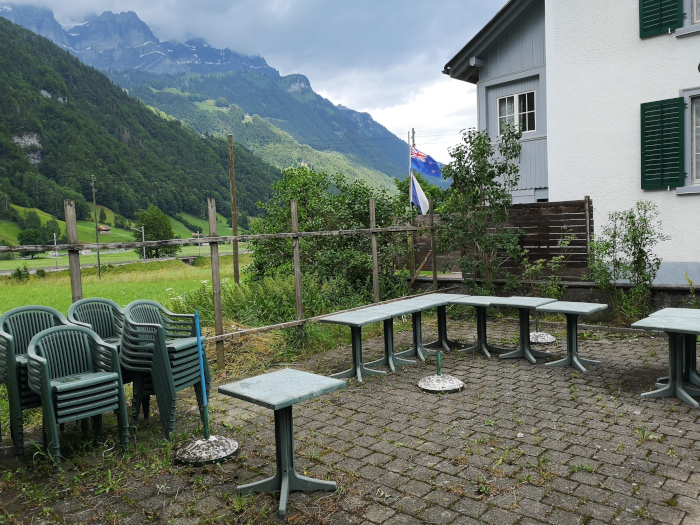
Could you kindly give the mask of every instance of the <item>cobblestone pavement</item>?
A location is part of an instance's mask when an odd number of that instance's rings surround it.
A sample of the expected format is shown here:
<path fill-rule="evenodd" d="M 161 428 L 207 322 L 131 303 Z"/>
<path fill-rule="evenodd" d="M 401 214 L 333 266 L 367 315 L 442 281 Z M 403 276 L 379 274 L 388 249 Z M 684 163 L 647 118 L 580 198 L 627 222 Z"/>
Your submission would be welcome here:
<path fill-rule="evenodd" d="M 350 381 L 346 389 L 294 406 L 297 471 L 338 482 L 337 493 L 291 493 L 286 520 L 292 523 L 408 525 L 422 523 L 445 524 L 558 524 L 643 523 L 700 524 L 700 412 L 673 398 L 641 400 L 640 393 L 654 388 L 655 378 L 667 374 L 667 342 L 664 338 L 593 331 L 580 334 L 580 356 L 603 361 L 583 375 L 572 368 L 544 368 L 542 358 L 534 366 L 523 359 L 502 360 L 475 355 L 445 354 L 442 372 L 465 380 L 466 388 L 458 394 L 425 395 L 415 386 L 420 378 L 435 373 L 435 359 L 360 383 Z M 167 442 L 157 441 L 159 416 L 134 431 L 135 447 L 126 462 L 108 459 L 120 455 L 108 447 L 84 460 L 67 459 L 64 474 L 55 476 L 41 458 L 22 463 L 12 458 L 5 435 L 0 463 L 0 523 L 276 523 L 277 494 L 235 496 L 235 486 L 274 474 L 275 447 L 272 411 L 213 393 L 210 406 L 214 432 L 236 438 L 242 447 L 239 456 L 219 466 L 183 467 L 170 463 Z M 350 344 L 297 366 L 315 372 L 341 371 L 350 364 Z M 508 320 L 488 322 L 489 341 L 515 347 L 518 325 Z M 191 397 L 180 406 L 178 430 L 183 437 L 197 425 Z M 474 322 L 449 321 L 450 338 L 470 342 L 475 336 Z M 382 354 L 382 337 L 366 342 L 365 361 Z M 550 349 L 561 358 L 566 338 L 561 328 L 550 330 L 561 342 Z M 397 346 L 410 345 L 410 331 L 396 335 Z"/>

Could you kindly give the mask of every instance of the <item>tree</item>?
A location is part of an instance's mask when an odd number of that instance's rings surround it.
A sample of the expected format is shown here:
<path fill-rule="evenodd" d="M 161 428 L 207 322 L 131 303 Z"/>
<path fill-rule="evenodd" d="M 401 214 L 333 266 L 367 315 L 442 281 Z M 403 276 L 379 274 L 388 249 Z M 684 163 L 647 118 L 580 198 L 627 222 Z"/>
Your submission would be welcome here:
<path fill-rule="evenodd" d="M 215 100 L 215 106 L 220 107 L 228 107 L 231 105 L 230 104 L 227 99 L 223 97 L 220 97 Z"/>
<path fill-rule="evenodd" d="M 30 245 L 44 245 L 43 235 L 41 230 L 36 228 L 30 228 L 21 231 L 18 235 L 18 241 L 19 245 L 23 246 Z M 19 252 L 24 256 L 28 255 L 33 259 L 36 254 L 45 252 Z"/>
<path fill-rule="evenodd" d="M 341 174 L 332 175 L 316 172 L 305 167 L 285 169 L 282 179 L 273 185 L 273 197 L 266 203 L 257 203 L 266 214 L 250 224 L 253 234 L 291 232 L 290 200 L 297 200 L 299 231 L 327 231 L 369 228 L 369 199 L 375 198 L 376 222 L 378 228 L 392 225 L 394 217 L 392 199 L 382 190 L 371 189 L 359 181 L 350 182 Z M 315 274 L 321 281 L 342 280 L 353 293 L 365 291 L 371 298 L 372 278 L 371 240 L 369 235 L 306 237 L 300 244 L 301 269 L 307 275 Z M 397 274 L 397 269 L 405 268 L 407 245 L 399 241 L 394 234 L 377 235 L 381 292 L 384 297 L 394 296 L 406 282 L 405 275 Z M 256 240 L 251 242 L 253 253 L 250 269 L 257 278 L 278 274 L 289 275 L 293 272 L 292 240 Z"/>
<path fill-rule="evenodd" d="M 107 217 L 103 207 L 100 209 L 99 218 L 99 222 L 102 224 L 106 223 Z"/>
<path fill-rule="evenodd" d="M 56 236 L 57 243 L 61 243 L 61 233 L 59 223 L 54 219 L 50 219 L 41 227 L 41 231 L 43 239 L 43 244 L 49 244 L 53 243 L 54 239 L 54 233 Z"/>
<path fill-rule="evenodd" d="M 36 211 L 31 210 L 25 213 L 23 217 L 20 221 L 20 226 L 23 230 L 30 229 L 37 229 L 37 230 L 41 228 L 41 219 Z"/>
<path fill-rule="evenodd" d="M 521 148 L 520 139 L 521 133 L 509 125 L 501 134 L 496 144 L 492 143 L 488 131 L 464 130 L 462 136 L 463 142 L 449 150 L 453 161 L 443 169 L 443 177 L 452 179 L 446 203 L 443 208 L 442 215 L 446 228 L 440 239 L 451 249 L 460 249 L 463 255 L 458 261 L 467 285 L 479 294 L 495 294 L 495 279 L 506 278 L 506 291 L 516 286 L 518 281 L 503 265 L 510 259 L 519 259 L 521 252 L 519 244 L 519 230 L 506 227 L 509 209 L 512 204 L 512 191 L 516 188 L 519 177 L 518 160 Z"/>
<path fill-rule="evenodd" d="M 158 207 L 151 205 L 148 209 L 137 213 L 137 219 L 135 228 L 139 228 L 139 231 L 134 231 L 133 236 L 138 241 L 142 241 L 142 235 L 140 228 L 144 228 L 145 241 L 163 240 L 175 238 L 172 227 L 167 217 Z M 156 258 L 169 255 L 174 255 L 180 251 L 180 246 L 163 246 L 159 247 L 146 248 L 146 254 L 147 258 Z M 143 251 L 140 247 L 134 250 L 141 258 L 143 255 Z"/>

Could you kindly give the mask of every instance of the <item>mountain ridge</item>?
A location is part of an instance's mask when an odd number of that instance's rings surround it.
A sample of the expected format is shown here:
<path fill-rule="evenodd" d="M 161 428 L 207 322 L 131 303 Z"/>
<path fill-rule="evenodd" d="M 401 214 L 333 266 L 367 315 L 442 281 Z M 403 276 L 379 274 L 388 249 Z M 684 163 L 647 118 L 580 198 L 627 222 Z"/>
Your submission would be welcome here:
<path fill-rule="evenodd" d="M 89 65 L 106 72 L 113 82 L 131 91 L 139 84 L 126 76 L 140 78 L 141 87 L 155 88 L 152 78 L 141 78 L 136 73 L 159 75 L 158 81 L 192 93 L 192 85 L 198 82 L 199 92 L 214 100 L 222 99 L 241 108 L 248 115 L 257 115 L 294 137 L 301 144 L 307 144 L 318 151 L 337 152 L 349 158 L 351 162 L 399 179 L 406 178 L 407 144 L 366 114 L 335 104 L 314 92 L 308 78 L 300 74 L 282 76 L 261 57 L 251 57 L 226 49 L 222 50 L 211 47 L 202 38 L 194 38 L 180 44 L 159 41 L 147 25 L 134 12 L 120 13 L 105 12 L 64 32 L 69 45 L 63 47 Z M 55 19 L 51 10 L 38 11 L 34 9 L 31 16 L 44 18 L 43 23 L 33 22 L 33 27 L 55 28 L 49 21 Z M 26 23 L 29 17 L 22 8 L 12 7 L 7 11 L 0 7 L 0 16 L 13 17 Z M 200 129 L 200 133 L 227 133 L 231 130 Z M 385 187 L 388 181 L 384 178 L 377 185 Z M 178 82 L 172 83 L 172 77 L 177 77 Z M 194 80 L 190 75 L 202 75 Z"/>

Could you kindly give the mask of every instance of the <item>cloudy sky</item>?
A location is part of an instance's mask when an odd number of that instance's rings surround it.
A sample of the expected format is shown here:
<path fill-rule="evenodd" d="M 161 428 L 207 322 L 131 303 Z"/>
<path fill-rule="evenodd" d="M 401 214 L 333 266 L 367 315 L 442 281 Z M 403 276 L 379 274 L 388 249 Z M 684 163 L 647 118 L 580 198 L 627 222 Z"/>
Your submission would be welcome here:
<path fill-rule="evenodd" d="M 213 46 L 252 55 L 261 55 L 282 74 L 301 73 L 308 77 L 314 90 L 334 103 L 370 113 L 375 119 L 401 138 L 406 139 L 408 130 L 415 127 L 417 147 L 444 163 L 450 160 L 446 149 L 459 141 L 459 130 L 476 125 L 476 97 L 473 85 L 451 79 L 441 73 L 446 62 L 505 4 L 507 0 L 349 0 L 149 0 L 15 0 L 15 3 L 42 5 L 53 10 L 57 19 L 64 25 L 82 21 L 86 16 L 107 11 L 133 11 L 148 24 L 160 40 L 184 40 L 187 36 L 203 37 Z"/>

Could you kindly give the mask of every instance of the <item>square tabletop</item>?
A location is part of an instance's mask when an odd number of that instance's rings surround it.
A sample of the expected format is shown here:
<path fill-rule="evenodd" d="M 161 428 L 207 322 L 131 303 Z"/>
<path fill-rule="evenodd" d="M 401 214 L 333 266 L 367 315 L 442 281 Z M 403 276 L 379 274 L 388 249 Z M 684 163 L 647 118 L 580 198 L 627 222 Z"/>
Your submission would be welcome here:
<path fill-rule="evenodd" d="M 450 304 L 451 301 L 464 296 L 465 295 L 457 294 L 436 293 L 427 295 L 409 298 L 399 302 L 410 307 L 415 306 L 419 307 L 420 310 L 426 310 Z"/>
<path fill-rule="evenodd" d="M 577 302 L 563 301 L 555 301 L 557 302 L 548 303 L 542 306 L 537 307 L 537 311 L 543 312 L 584 315 L 588 315 L 607 309 L 609 305 L 598 303 Z"/>
<path fill-rule="evenodd" d="M 673 333 L 686 334 L 700 334 L 700 318 L 684 317 L 672 317 L 664 315 L 658 315 L 645 318 L 632 324 L 631 327 L 636 328 L 640 328 L 648 330 L 656 330 Z"/>
<path fill-rule="evenodd" d="M 389 313 L 376 310 L 375 307 L 369 307 L 356 310 L 330 315 L 319 320 L 320 322 L 345 325 L 353 327 L 360 327 L 377 322 L 383 321 L 392 317 Z"/>
<path fill-rule="evenodd" d="M 403 300 L 395 302 L 373 306 L 372 309 L 379 313 L 387 314 L 391 317 L 397 317 L 402 315 L 406 315 L 421 311 L 422 308 L 420 304 Z"/>
<path fill-rule="evenodd" d="M 550 298 L 529 297 L 515 296 L 510 297 L 496 297 L 490 302 L 491 306 L 501 306 L 519 308 L 536 308 L 556 301 L 556 299 Z"/>
<path fill-rule="evenodd" d="M 700 309 L 680 308 L 664 308 L 653 313 L 648 317 L 666 316 L 677 317 L 700 318 Z"/>
<path fill-rule="evenodd" d="M 462 296 L 454 299 L 450 300 L 449 304 L 454 305 L 459 305 L 481 307 L 487 307 L 491 305 L 493 300 L 499 298 L 495 296 Z"/>
<path fill-rule="evenodd" d="M 278 410 L 309 399 L 328 393 L 345 388 L 346 382 L 337 379 L 288 368 L 220 386 L 217 392 L 221 394 L 244 400 L 273 410 Z"/>

